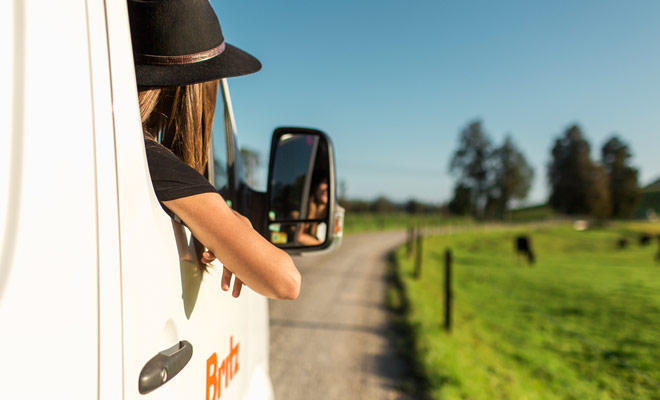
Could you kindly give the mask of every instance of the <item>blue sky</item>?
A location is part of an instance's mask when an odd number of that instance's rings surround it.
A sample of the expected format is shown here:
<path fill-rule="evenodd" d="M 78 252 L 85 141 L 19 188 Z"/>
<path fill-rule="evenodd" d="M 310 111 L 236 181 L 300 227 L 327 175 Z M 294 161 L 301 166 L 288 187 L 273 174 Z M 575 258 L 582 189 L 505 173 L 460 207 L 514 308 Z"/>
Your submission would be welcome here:
<path fill-rule="evenodd" d="M 370 199 L 382 194 L 397 201 L 414 198 L 430 202 L 444 202 L 452 196 L 453 179 L 448 172 L 448 163 L 457 145 L 458 132 L 472 119 L 480 118 L 496 145 L 510 133 L 536 171 L 529 202 L 543 202 L 547 197 L 546 167 L 553 141 L 570 124 L 579 122 L 591 144 L 594 157 L 599 156 L 601 144 L 615 131 L 630 145 L 634 155 L 633 164 L 640 168 L 642 185 L 660 176 L 660 163 L 656 155 L 660 142 L 660 5 L 658 1 L 389 1 L 221 1 L 213 0 L 227 41 L 259 57 L 264 69 L 254 75 L 229 79 L 241 145 L 258 151 L 263 157 L 260 181 L 265 182 L 270 135 L 277 125 L 308 126 L 326 131 L 335 141 L 338 178 L 345 181 L 348 197 Z"/>

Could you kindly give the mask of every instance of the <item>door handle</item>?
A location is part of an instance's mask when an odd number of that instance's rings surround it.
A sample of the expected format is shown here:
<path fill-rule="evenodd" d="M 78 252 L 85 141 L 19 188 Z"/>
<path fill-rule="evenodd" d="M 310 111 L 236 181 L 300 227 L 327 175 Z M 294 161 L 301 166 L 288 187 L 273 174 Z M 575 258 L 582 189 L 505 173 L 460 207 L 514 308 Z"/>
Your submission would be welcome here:
<path fill-rule="evenodd" d="M 141 394 L 146 394 L 158 388 L 170 380 L 180 372 L 187 364 L 191 358 L 193 353 L 192 345 L 187 341 L 183 340 L 172 347 L 162 351 L 148 361 L 142 369 L 140 373 L 138 389 Z"/>

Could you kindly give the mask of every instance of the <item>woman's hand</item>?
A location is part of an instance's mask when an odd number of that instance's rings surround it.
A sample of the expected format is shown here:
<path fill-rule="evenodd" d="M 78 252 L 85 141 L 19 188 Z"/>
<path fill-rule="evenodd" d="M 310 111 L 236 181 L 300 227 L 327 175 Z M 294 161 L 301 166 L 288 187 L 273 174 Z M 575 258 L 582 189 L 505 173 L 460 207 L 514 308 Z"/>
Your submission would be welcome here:
<path fill-rule="evenodd" d="M 243 282 L 256 292 L 273 299 L 294 299 L 298 297 L 300 290 L 301 277 L 290 256 L 284 251 L 276 247 L 250 226 L 248 219 L 233 211 L 218 193 L 203 193 L 168 201 L 163 201 L 163 205 L 179 217 L 191 231 L 193 235 L 213 253 L 217 253 L 221 262 L 236 276 L 240 278 L 241 286 Z"/>
<path fill-rule="evenodd" d="M 221 287 L 223 291 L 228 291 L 230 287 L 232 274 L 233 273 L 223 266 L 223 272 L 221 280 Z M 234 283 L 234 287 L 232 291 L 232 297 L 239 298 L 243 284 L 243 283 L 238 277 L 235 277 Z M 204 251 L 202 255 L 201 262 L 206 264 L 210 263 L 216 259 L 215 255 L 210 251 Z"/>

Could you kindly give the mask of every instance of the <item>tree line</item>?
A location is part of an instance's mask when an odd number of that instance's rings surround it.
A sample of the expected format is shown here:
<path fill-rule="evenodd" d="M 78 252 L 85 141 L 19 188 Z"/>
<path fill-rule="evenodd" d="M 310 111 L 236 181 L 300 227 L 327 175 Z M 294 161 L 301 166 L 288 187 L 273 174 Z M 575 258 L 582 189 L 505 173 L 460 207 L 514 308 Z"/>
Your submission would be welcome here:
<path fill-rule="evenodd" d="M 549 205 L 557 211 L 566 214 L 589 215 L 600 218 L 628 218 L 635 210 L 639 200 L 638 169 L 630 165 L 632 155 L 629 147 L 619 136 L 614 135 L 601 147 L 601 160 L 592 160 L 590 145 L 579 126 L 575 124 L 570 126 L 555 140 L 547 173 L 550 187 Z M 479 119 L 468 123 L 459 134 L 459 145 L 454 153 L 449 166 L 450 173 L 456 177 L 453 196 L 448 205 L 448 212 L 459 215 L 471 215 L 477 218 L 505 218 L 513 200 L 524 200 L 528 195 L 534 176 L 534 171 L 509 134 L 499 146 L 494 145 Z"/>
<path fill-rule="evenodd" d="M 484 130 L 481 121 L 477 120 L 471 122 L 460 132 L 459 145 L 451 160 L 449 170 L 457 179 L 452 200 L 449 203 L 448 208 L 451 213 L 461 215 L 469 214 L 479 218 L 503 218 L 508 211 L 511 201 L 516 199 L 523 200 L 529 192 L 534 175 L 534 171 L 527 161 L 510 136 L 506 136 L 503 143 L 499 146 L 495 146 Z"/>
<path fill-rule="evenodd" d="M 350 200 L 341 195 L 338 200 L 340 205 L 345 208 L 347 213 L 390 213 L 403 212 L 411 214 L 448 214 L 447 205 L 439 205 L 427 203 L 413 199 L 408 200 L 404 202 L 396 202 L 391 200 L 384 196 L 380 196 L 373 201 L 361 200 Z"/>

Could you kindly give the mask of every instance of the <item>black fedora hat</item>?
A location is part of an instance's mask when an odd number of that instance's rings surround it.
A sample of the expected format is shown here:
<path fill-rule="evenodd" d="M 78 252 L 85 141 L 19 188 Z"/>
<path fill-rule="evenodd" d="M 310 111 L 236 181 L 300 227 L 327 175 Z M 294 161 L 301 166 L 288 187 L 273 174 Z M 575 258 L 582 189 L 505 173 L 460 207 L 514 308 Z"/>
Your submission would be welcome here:
<path fill-rule="evenodd" d="M 138 86 L 146 86 L 157 87 L 185 85 L 229 77 L 249 74 L 261 70 L 261 64 L 255 57 L 225 42 L 218 20 L 208 0 L 128 0 L 128 7 L 137 82 Z"/>

